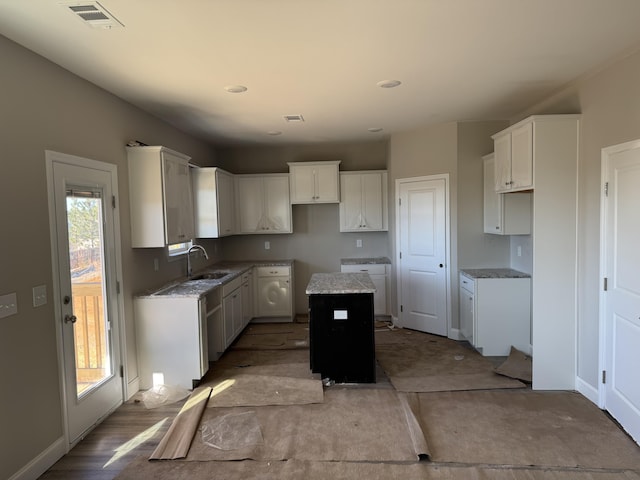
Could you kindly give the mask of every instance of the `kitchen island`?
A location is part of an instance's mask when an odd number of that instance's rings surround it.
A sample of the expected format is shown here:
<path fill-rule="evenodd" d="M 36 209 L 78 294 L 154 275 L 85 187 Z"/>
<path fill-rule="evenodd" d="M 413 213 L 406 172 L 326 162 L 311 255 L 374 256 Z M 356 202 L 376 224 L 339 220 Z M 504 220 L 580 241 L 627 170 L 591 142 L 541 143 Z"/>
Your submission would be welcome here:
<path fill-rule="evenodd" d="M 313 373 L 320 373 L 323 379 L 328 379 L 340 383 L 375 383 L 375 355 L 373 295 L 377 289 L 367 273 L 317 273 L 312 275 L 306 290 L 309 300 L 310 356 L 310 365 Z"/>

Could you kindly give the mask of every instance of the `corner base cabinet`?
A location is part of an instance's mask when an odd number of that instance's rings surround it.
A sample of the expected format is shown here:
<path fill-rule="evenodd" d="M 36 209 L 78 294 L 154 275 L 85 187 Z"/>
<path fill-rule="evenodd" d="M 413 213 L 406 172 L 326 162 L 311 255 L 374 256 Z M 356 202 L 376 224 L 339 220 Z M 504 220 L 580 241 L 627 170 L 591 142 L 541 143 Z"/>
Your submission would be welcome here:
<path fill-rule="evenodd" d="M 461 273 L 459 278 L 460 282 L 459 296 L 460 306 L 460 329 L 463 336 L 484 356 L 508 356 L 511 346 L 528 353 L 531 347 L 530 339 L 531 321 L 531 308 L 530 304 L 531 278 L 475 278 Z"/>

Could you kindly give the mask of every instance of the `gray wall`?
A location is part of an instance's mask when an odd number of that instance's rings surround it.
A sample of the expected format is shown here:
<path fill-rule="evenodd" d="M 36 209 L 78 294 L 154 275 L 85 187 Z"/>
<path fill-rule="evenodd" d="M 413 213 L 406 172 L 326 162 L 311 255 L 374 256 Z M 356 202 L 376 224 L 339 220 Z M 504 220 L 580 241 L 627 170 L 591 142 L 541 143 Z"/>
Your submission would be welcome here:
<path fill-rule="evenodd" d="M 578 377 L 594 395 L 598 387 L 599 369 L 599 320 L 600 278 L 599 273 L 600 243 L 601 153 L 602 148 L 640 138 L 640 51 L 624 58 L 602 70 L 576 82 L 565 90 L 514 118 L 513 123 L 531 114 L 566 113 L 581 113 L 578 177 L 578 330 L 577 334 L 578 360 Z"/>
<path fill-rule="evenodd" d="M 52 282 L 52 270 L 45 161 L 45 148 L 114 164 L 118 167 L 119 196 L 124 277 L 122 281 L 126 317 L 125 328 L 127 336 L 128 372 L 131 378 L 136 376 L 135 332 L 132 317 L 132 293 L 179 275 L 184 265 L 166 261 L 162 250 L 143 251 L 130 249 L 127 170 L 124 144 L 132 138 L 151 144 L 159 142 L 199 159 L 213 159 L 212 148 L 187 136 L 104 91 L 0 36 L 0 86 L 0 105 L 0 143 L 2 150 L 0 185 L 0 217 L 4 222 L 0 255 L 0 295 L 17 292 L 18 314 L 0 320 L 0 375 L 3 393 L 0 397 L 0 452 L 0 478 L 8 478 L 60 438 L 63 432 L 56 339 L 56 327 Z M 49 303 L 37 308 L 32 307 L 32 286 L 46 284 Z M 153 272 L 153 260 L 160 258 L 160 272 Z"/>
<path fill-rule="evenodd" d="M 308 304 L 305 289 L 312 273 L 340 271 L 340 258 L 356 257 L 389 256 L 388 232 L 339 233 L 339 204 L 320 204 L 316 205 L 293 205 L 293 234 L 275 235 L 251 235 L 227 237 L 222 240 L 222 253 L 227 260 L 239 260 L 295 259 L 295 312 L 307 314 Z M 277 173 L 288 172 L 287 162 L 302 161 L 341 160 L 340 171 L 387 169 L 387 142 L 383 140 L 362 143 L 343 143 L 278 147 L 243 147 L 220 149 L 217 156 L 219 165 L 233 173 Z M 362 248 L 356 248 L 356 239 L 362 239 Z M 264 241 L 270 241 L 270 250 L 264 250 Z"/>

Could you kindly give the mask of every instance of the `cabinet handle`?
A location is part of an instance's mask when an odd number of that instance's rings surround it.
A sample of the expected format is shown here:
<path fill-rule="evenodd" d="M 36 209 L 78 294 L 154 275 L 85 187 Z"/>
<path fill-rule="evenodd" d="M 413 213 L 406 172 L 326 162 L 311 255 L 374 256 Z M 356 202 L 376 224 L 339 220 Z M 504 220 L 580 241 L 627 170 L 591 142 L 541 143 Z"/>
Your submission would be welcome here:
<path fill-rule="evenodd" d="M 498 226 L 496 226 L 495 229 L 498 230 L 501 228 Z"/>

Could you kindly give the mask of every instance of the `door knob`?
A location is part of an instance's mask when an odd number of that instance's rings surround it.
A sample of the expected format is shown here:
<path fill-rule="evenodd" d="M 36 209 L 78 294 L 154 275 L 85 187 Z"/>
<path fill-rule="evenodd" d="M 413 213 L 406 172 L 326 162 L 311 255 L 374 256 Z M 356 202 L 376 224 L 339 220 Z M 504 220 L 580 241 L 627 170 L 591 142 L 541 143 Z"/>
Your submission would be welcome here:
<path fill-rule="evenodd" d="M 72 323 L 72 324 L 76 323 L 77 319 L 78 318 L 74 315 L 70 315 L 66 314 L 64 318 L 65 323 Z"/>
<path fill-rule="evenodd" d="M 439 265 L 440 268 L 443 268 L 443 264 L 441 262 Z"/>

